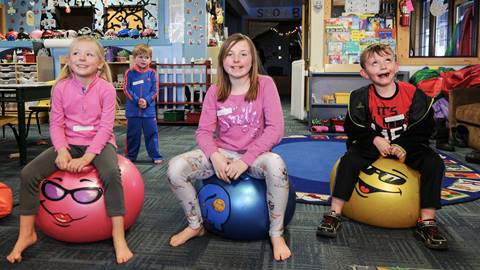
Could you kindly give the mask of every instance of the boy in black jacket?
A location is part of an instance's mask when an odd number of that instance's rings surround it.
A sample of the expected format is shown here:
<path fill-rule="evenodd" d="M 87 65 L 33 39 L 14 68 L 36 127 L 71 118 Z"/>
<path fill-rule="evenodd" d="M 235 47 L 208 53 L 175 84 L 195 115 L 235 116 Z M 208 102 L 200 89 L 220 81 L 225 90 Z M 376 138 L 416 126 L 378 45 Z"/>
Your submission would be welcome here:
<path fill-rule="evenodd" d="M 337 171 L 330 212 L 325 214 L 322 222 L 317 229 L 317 236 L 335 237 L 341 224 L 340 217 L 344 203 L 349 200 L 357 181 L 360 170 L 365 169 L 380 156 L 391 156 L 420 172 L 420 198 L 421 218 L 417 223 L 415 233 L 429 249 L 447 249 L 447 239 L 439 232 L 435 219 L 436 209 L 441 208 L 441 185 L 445 168 L 442 160 L 429 146 L 429 139 L 434 125 L 432 105 L 432 99 L 414 86 L 404 82 L 395 82 L 395 77 L 399 67 L 393 51 L 389 46 L 381 44 L 372 44 L 362 52 L 360 62 L 362 68 L 360 73 L 363 78 L 371 80 L 372 84 L 354 91 L 350 94 L 350 101 L 344 127 L 348 136 L 347 145 L 347 153 L 341 158 Z"/>

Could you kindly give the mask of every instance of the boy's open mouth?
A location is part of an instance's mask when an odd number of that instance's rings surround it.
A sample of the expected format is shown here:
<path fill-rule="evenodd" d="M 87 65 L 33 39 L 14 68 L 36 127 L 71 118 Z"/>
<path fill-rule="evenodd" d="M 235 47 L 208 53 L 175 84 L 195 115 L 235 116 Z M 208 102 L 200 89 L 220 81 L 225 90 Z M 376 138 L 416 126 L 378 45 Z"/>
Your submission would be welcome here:
<path fill-rule="evenodd" d="M 388 72 L 386 73 L 384 73 L 378 74 L 378 77 L 383 78 L 389 77 L 390 73 Z"/>

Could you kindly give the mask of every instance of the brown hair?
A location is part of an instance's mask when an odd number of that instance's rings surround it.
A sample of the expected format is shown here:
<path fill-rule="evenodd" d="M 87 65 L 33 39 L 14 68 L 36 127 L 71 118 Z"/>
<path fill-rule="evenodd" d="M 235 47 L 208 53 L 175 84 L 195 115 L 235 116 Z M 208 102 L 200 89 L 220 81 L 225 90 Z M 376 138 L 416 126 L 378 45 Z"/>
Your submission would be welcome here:
<path fill-rule="evenodd" d="M 232 47 L 236 44 L 241 41 L 246 41 L 250 49 L 250 53 L 252 58 L 252 66 L 249 72 L 250 87 L 245 97 L 245 101 L 252 101 L 257 98 L 258 90 L 258 71 L 259 67 L 258 62 L 258 55 L 254 45 L 250 38 L 240 33 L 236 33 L 227 38 L 222 44 L 219 52 L 218 59 L 218 91 L 217 95 L 218 97 L 218 101 L 222 102 L 227 99 L 231 92 L 231 82 L 229 77 L 223 67 L 223 62 Z"/>
<path fill-rule="evenodd" d="M 372 44 L 363 50 L 360 56 L 360 66 L 364 69 L 365 69 L 365 65 L 367 61 L 372 55 L 376 54 L 382 56 L 387 55 L 391 55 L 393 56 L 395 61 L 396 61 L 396 57 L 395 53 L 392 48 L 388 45 L 384 44 Z"/>
<path fill-rule="evenodd" d="M 152 49 L 147 45 L 143 43 L 141 44 L 139 44 L 134 47 L 132 53 L 133 57 L 136 57 L 142 54 L 147 54 L 151 59 L 152 57 Z"/>

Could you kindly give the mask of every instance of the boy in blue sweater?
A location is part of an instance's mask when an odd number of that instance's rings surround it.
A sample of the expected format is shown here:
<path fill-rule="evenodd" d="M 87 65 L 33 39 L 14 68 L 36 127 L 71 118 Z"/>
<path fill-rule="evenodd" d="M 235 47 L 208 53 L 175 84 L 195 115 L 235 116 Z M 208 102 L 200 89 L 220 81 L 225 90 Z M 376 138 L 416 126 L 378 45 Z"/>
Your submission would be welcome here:
<path fill-rule="evenodd" d="M 132 53 L 134 58 L 134 66 L 125 73 L 124 91 L 126 99 L 126 105 L 125 112 L 127 120 L 127 141 L 125 147 L 126 156 L 132 161 L 136 160 L 140 146 L 142 130 L 144 135 L 145 143 L 148 154 L 155 164 L 162 164 L 163 158 L 159 151 L 157 122 L 156 115 L 156 101 L 158 94 L 158 89 L 156 73 L 150 66 L 152 55 L 152 49 L 145 44 L 140 44 L 135 46 Z"/>

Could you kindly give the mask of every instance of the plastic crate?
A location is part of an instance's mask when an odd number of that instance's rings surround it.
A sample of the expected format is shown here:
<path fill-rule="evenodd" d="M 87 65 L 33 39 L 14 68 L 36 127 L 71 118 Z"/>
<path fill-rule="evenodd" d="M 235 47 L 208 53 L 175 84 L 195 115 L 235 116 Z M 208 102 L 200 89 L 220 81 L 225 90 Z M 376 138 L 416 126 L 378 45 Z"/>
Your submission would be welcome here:
<path fill-rule="evenodd" d="M 201 113 L 199 112 L 187 112 L 186 116 L 186 120 L 189 122 L 199 122 Z"/>
<path fill-rule="evenodd" d="M 185 117 L 185 111 L 183 110 L 168 110 L 164 112 L 164 118 L 163 116 L 164 121 L 184 121 Z"/>
<path fill-rule="evenodd" d="M 348 104 L 349 102 L 350 93 L 348 92 L 337 92 L 335 93 L 334 94 L 335 98 L 335 102 L 338 104 Z"/>

